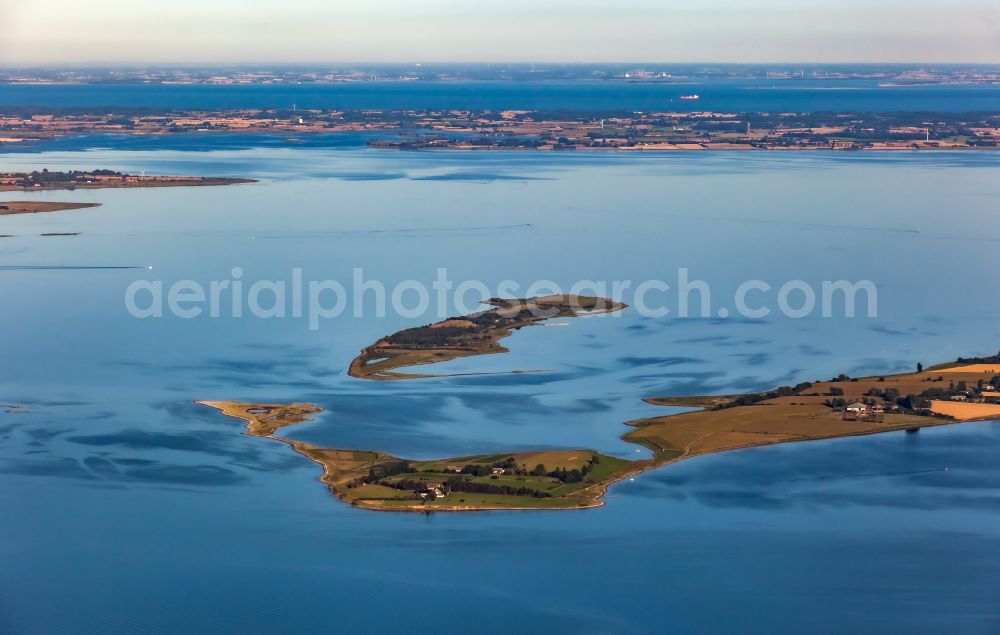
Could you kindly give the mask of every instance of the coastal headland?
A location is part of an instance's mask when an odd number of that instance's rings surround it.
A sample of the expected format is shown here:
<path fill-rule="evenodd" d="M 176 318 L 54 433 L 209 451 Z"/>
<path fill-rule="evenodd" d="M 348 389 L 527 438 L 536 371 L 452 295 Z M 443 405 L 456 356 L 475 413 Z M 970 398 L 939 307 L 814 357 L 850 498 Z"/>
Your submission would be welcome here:
<path fill-rule="evenodd" d="M 43 171 L 0 173 L 0 191 L 34 191 L 121 188 L 156 187 L 217 186 L 255 182 L 251 179 L 209 177 L 132 175 L 110 170 L 74 171 Z M 59 208 L 66 209 L 91 206 L 93 204 L 57 204 L 75 206 Z M 41 209 L 35 211 L 59 211 L 53 210 Z"/>
<path fill-rule="evenodd" d="M 968 421 L 987 420 L 1000 416 L 1000 359 L 1000 355 L 958 361 L 908 373 L 857 378 L 842 376 L 741 395 L 651 397 L 643 400 L 652 405 L 689 408 L 685 411 L 625 422 L 631 428 L 620 437 L 651 450 L 649 459 L 628 460 L 587 449 L 545 449 L 475 455 L 432 460 L 409 460 L 374 450 L 327 448 L 280 436 L 279 430 L 308 420 L 323 411 L 313 404 L 277 404 L 218 401 L 197 401 L 246 423 L 246 434 L 278 440 L 323 468 L 320 480 L 342 501 L 364 509 L 413 512 L 530 509 L 567 510 L 599 506 L 609 485 L 646 471 L 700 455 L 775 444 L 904 431 Z M 502 327 L 489 322 L 504 307 L 511 312 L 500 319 L 515 320 L 528 305 L 547 305 L 557 317 L 580 314 L 571 304 L 591 306 L 601 298 L 551 297 L 522 300 L 489 300 L 496 308 L 463 318 L 473 323 L 481 315 L 484 327 L 451 324 L 437 328 L 475 329 L 464 336 L 443 336 L 466 355 L 504 352 L 495 341 L 541 318 Z M 390 335 L 366 350 L 352 364 L 353 376 L 364 379 L 408 379 L 433 375 L 397 373 L 393 369 L 409 364 L 425 364 L 457 356 L 452 346 L 414 347 L 406 336 L 394 341 Z M 386 341 L 408 346 L 396 356 L 386 355 Z M 377 370 L 366 374 L 368 355 L 375 356 Z M 606 311 L 625 308 L 604 300 Z"/>
<path fill-rule="evenodd" d="M 235 178 L 132 175 L 110 170 L 74 171 L 50 171 L 46 169 L 41 171 L 0 173 L 0 192 L 16 191 L 23 192 L 88 189 L 203 186 L 218 186 L 256 182 L 251 179 Z M 94 202 L 62 202 L 37 200 L 33 201 L 0 201 L 0 216 L 56 212 L 96 207 L 102 204 Z M 40 236 L 76 236 L 79 232 L 47 232 Z M 13 238 L 11 234 L 0 234 L 0 238 Z"/>
<path fill-rule="evenodd" d="M 97 207 L 101 203 L 50 202 L 52 201 L 0 201 L 0 216 L 7 215 L 26 214 L 52 212 Z"/>

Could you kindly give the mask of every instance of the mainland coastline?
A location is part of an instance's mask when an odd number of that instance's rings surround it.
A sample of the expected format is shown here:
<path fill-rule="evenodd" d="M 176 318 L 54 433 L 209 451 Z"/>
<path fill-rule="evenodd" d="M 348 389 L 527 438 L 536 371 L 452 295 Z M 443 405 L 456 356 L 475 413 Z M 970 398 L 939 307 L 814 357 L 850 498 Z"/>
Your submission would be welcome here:
<path fill-rule="evenodd" d="M 226 135 L 263 134 L 282 136 L 289 142 L 301 141 L 308 135 L 362 135 L 369 147 L 405 150 L 619 151 L 623 152 L 650 151 L 872 150 L 877 151 L 955 150 L 995 151 L 1000 148 L 1000 117 L 992 113 L 838 111 L 834 112 L 734 112 L 705 105 L 705 109 L 691 112 L 676 110 L 669 101 L 649 113 L 612 110 L 581 112 L 531 110 L 451 110 L 417 109 L 398 110 L 280 109 L 209 109 L 150 111 L 146 109 L 97 109 L 87 112 L 72 109 L 0 106 L 0 145 L 24 146 L 55 138 L 88 135 L 162 136 L 183 133 Z"/>

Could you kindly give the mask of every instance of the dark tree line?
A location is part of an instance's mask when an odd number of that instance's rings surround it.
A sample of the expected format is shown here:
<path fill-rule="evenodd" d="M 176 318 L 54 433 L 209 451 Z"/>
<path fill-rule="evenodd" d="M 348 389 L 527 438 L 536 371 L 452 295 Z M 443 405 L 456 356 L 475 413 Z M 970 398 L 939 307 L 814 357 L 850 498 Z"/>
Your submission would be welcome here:
<path fill-rule="evenodd" d="M 812 382 L 803 382 L 793 386 L 783 386 L 771 391 L 740 395 L 727 402 L 714 407 L 715 410 L 752 405 L 765 400 L 788 396 L 796 395 L 813 386 Z"/>
<path fill-rule="evenodd" d="M 978 357 L 966 358 L 960 357 L 956 360 L 957 363 L 970 364 L 996 364 L 1000 363 L 1000 351 L 997 354 L 984 357 Z"/>

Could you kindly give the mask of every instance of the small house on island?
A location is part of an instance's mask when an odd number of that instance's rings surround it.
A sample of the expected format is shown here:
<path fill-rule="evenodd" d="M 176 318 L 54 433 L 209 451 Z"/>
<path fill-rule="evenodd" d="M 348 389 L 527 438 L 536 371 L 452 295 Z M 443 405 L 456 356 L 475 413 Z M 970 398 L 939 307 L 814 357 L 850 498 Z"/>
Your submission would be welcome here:
<path fill-rule="evenodd" d="M 844 408 L 842 419 L 846 421 L 852 421 L 883 422 L 885 413 L 885 406 L 880 404 L 871 405 L 861 402 L 856 402 L 848 405 Z"/>
<path fill-rule="evenodd" d="M 415 492 L 422 498 L 429 498 L 436 499 L 445 497 L 446 493 L 442 487 L 435 485 L 425 485 Z"/>

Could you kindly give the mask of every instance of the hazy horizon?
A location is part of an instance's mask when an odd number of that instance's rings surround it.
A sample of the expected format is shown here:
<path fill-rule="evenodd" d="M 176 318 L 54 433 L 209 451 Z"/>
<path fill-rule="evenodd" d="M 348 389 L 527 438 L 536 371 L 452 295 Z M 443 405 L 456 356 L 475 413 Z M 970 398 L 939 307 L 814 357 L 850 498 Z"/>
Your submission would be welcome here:
<path fill-rule="evenodd" d="M 501 6 L 442 0 L 414 3 L 401 0 L 376 0 L 363 5 L 341 1 L 302 0 L 294 5 L 267 0 L 250 5 L 232 0 L 217 0 L 211 3 L 178 0 L 162 8 L 118 0 L 95 0 L 84 5 L 70 5 L 52 0 L 0 0 L 0 64 L 7 66 L 44 65 L 127 65 L 499 63 L 637 63 L 852 64 L 1000 64 L 1000 0 L 958 0 L 945 6 L 926 0 L 885 0 L 877 4 L 860 0 L 834 0 L 806 3 L 783 0 L 679 0 L 668 4 L 647 0 L 629 0 L 613 7 L 595 0 L 583 0 L 569 4 L 555 0 L 511 0 Z"/>
<path fill-rule="evenodd" d="M 716 67 L 751 68 L 755 67 L 794 68 L 874 68 L 909 67 L 1000 68 L 1000 62 L 951 61 L 945 62 L 931 60 L 915 62 L 876 61 L 864 62 L 807 62 L 792 60 L 767 62 L 705 61 L 677 61 L 625 60 L 598 62 L 563 62 L 542 60 L 510 62 L 505 60 L 477 61 L 459 60 L 443 62 L 427 62 L 416 60 L 372 61 L 361 60 L 349 62 L 329 61 L 249 61 L 213 62 L 129 61 L 39 62 L 10 63 L 0 60 L 0 69 L 142 69 L 147 68 L 220 70 L 229 68 L 240 69 L 313 69 L 338 68 L 345 69 L 419 67 L 434 69 L 469 67 L 511 67 L 518 70 L 532 65 L 540 68 L 601 68 L 608 67 L 647 68 L 670 67 L 682 69 L 696 69 Z"/>

